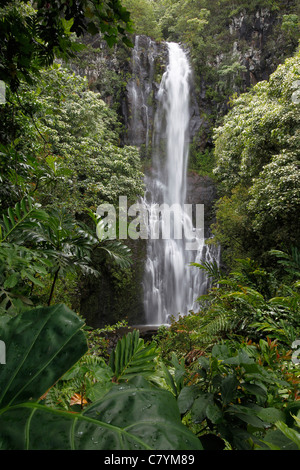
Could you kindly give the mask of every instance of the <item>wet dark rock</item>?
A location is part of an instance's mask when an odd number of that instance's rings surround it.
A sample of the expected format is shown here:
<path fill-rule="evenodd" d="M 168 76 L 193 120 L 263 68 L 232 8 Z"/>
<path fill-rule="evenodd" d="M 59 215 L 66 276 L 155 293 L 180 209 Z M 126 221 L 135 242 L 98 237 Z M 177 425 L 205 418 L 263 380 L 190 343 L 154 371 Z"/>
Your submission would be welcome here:
<path fill-rule="evenodd" d="M 188 172 L 187 177 L 187 194 L 186 203 L 195 205 L 196 204 L 203 204 L 204 206 L 205 235 L 208 239 L 211 235 L 210 230 L 211 225 L 214 220 L 214 205 L 217 195 L 217 191 L 215 182 L 209 177 L 200 175 L 195 172 Z"/>

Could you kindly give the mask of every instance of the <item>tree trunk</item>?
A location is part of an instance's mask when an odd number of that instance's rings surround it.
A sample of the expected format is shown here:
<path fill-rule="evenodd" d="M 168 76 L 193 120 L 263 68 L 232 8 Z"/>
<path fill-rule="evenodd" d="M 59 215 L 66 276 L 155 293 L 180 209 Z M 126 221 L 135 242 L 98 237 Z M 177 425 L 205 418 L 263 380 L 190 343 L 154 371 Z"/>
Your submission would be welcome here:
<path fill-rule="evenodd" d="M 52 285 L 50 294 L 48 302 L 48 306 L 50 306 L 52 298 L 54 291 L 55 286 L 58 276 L 58 272 L 59 274 L 60 266 L 56 271 L 54 275 L 54 277 Z"/>

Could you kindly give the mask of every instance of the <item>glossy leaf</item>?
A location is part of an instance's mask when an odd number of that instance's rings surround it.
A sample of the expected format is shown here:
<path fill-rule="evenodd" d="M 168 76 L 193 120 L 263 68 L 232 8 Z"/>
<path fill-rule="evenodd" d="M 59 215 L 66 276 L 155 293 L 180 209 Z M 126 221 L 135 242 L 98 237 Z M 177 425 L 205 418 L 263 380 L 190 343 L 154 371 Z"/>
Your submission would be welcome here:
<path fill-rule="evenodd" d="M 200 423 L 206 418 L 207 414 L 207 409 L 208 405 L 213 405 L 213 394 L 207 393 L 201 393 L 196 400 L 195 400 L 191 409 L 191 415 L 193 422 L 198 423 Z"/>
<path fill-rule="evenodd" d="M 221 393 L 222 399 L 224 404 L 227 405 L 232 401 L 236 393 L 236 390 L 239 383 L 235 376 L 231 375 L 229 375 L 223 379 L 221 385 Z"/>
<path fill-rule="evenodd" d="M 48 308 L 37 308 L 23 313 L 13 318 L 2 328 L 0 322 L 0 338 L 6 343 L 7 357 L 6 366 L 0 368 L 0 382 L 1 386 L 0 399 L 0 407 L 12 406 L 27 401 L 36 401 L 87 351 L 87 344 L 84 334 L 81 330 L 84 323 L 77 315 L 64 305 L 58 305 Z"/>
<path fill-rule="evenodd" d="M 71 413 L 48 408 L 37 403 L 26 403 L 6 410 L 1 417 L 1 436 L 2 449 L 12 449 L 91 450 L 132 450 L 151 449 L 202 450 L 200 442 L 181 422 L 175 399 L 169 392 L 151 387 L 146 383 L 137 384 L 115 385 L 109 393 L 82 413 Z"/>

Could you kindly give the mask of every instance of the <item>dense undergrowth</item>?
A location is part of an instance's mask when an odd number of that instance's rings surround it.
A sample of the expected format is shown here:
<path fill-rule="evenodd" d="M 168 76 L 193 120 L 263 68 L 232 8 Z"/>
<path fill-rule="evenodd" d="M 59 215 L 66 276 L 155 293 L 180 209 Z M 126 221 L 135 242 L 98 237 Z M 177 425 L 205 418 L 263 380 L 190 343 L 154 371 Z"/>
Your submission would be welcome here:
<path fill-rule="evenodd" d="M 144 342 L 136 329 L 126 334 L 122 333 L 116 346 L 111 350 L 108 339 L 111 332 L 116 333 L 127 324 L 122 323 L 98 330 L 85 327 L 83 320 L 63 305 L 26 311 L 10 319 L 1 318 L 2 337 L 7 347 L 7 364 L 2 370 L 2 384 L 0 417 L 1 423 L 1 449 L 89 449 L 258 450 L 265 449 L 298 450 L 300 405 L 299 396 L 299 335 L 300 331 L 299 310 L 299 254 L 295 249 L 292 257 L 282 252 L 271 253 L 278 258 L 281 273 L 267 272 L 251 260 L 240 260 L 240 268 L 224 276 L 211 265 L 198 266 L 213 276 L 214 286 L 208 295 L 199 298 L 200 310 L 171 323 L 169 328 L 161 327 L 152 342 Z M 42 425 L 47 439 L 38 437 Z M 17 425 L 20 433 L 14 433 Z"/>

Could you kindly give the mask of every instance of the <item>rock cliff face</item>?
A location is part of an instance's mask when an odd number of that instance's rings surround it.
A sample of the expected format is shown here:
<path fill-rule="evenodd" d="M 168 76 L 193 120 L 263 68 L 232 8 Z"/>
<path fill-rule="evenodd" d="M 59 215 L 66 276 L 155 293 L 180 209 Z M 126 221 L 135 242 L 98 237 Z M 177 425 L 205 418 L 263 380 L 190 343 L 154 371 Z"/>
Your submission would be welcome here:
<path fill-rule="evenodd" d="M 165 43 L 159 44 L 149 38 L 142 35 L 135 38 L 135 46 L 132 52 L 132 58 L 130 64 L 130 78 L 126 87 L 126 98 L 123 103 L 122 111 L 125 124 L 127 131 L 125 142 L 130 145 L 149 148 L 151 141 L 152 131 L 156 107 L 160 78 L 166 67 L 167 61 L 167 49 Z"/>
<path fill-rule="evenodd" d="M 228 111 L 229 96 L 235 93 L 239 94 L 246 91 L 261 80 L 267 80 L 277 67 L 286 57 L 294 52 L 295 46 L 292 41 L 287 41 L 281 28 L 282 19 L 277 11 L 272 11 L 266 8 L 260 8 L 250 12 L 246 9 L 227 21 L 227 39 L 222 52 L 213 57 L 207 58 L 207 66 L 216 71 L 215 83 L 199 69 L 191 86 L 190 121 L 190 141 L 195 140 L 200 151 L 212 145 L 211 138 L 211 130 L 217 119 Z M 141 155 L 149 155 L 149 149 L 151 145 L 152 129 L 160 80 L 167 65 L 167 48 L 165 42 L 156 42 L 145 36 L 138 36 L 128 70 L 130 78 L 127 84 L 122 103 L 122 114 L 126 130 L 125 142 L 139 146 L 142 150 Z M 225 81 L 221 85 L 219 79 L 225 68 L 227 93 L 221 89 Z M 139 114 L 134 111 L 138 104 Z"/>
<path fill-rule="evenodd" d="M 202 117 L 203 113 L 206 117 L 203 121 L 198 139 L 198 145 L 201 150 L 212 145 L 211 136 L 211 128 L 221 120 L 222 116 L 229 111 L 229 99 L 234 93 L 238 94 L 248 91 L 250 87 L 268 78 L 285 59 L 293 54 L 297 46 L 297 40 L 286 36 L 282 29 L 282 15 L 290 13 L 290 8 L 295 6 L 295 0 L 286 0 L 285 11 L 278 12 L 265 8 L 258 8 L 251 12 L 247 9 L 242 10 L 235 16 L 229 19 L 227 25 L 227 31 L 224 31 L 224 48 L 214 56 L 208 57 L 205 65 L 210 71 L 208 79 L 206 74 L 201 72 L 201 65 L 197 70 L 197 101 Z"/>
<path fill-rule="evenodd" d="M 282 39 L 282 33 L 279 28 L 280 24 L 277 12 L 273 12 L 266 8 L 262 8 L 251 14 L 243 11 L 231 21 L 229 28 L 232 38 L 234 39 L 232 53 L 239 61 L 241 65 L 245 66 L 247 71 L 243 73 L 244 84 L 244 88 L 254 85 L 259 81 L 268 79 L 269 75 L 274 72 L 280 61 L 282 56 L 282 52 L 279 46 Z"/>
<path fill-rule="evenodd" d="M 203 204 L 204 206 L 205 237 L 207 238 L 211 237 L 211 225 L 214 221 L 214 205 L 217 195 L 217 189 L 215 184 L 213 180 L 206 176 L 201 176 L 195 172 L 191 171 L 187 173 L 187 193 L 186 204 Z"/>
<path fill-rule="evenodd" d="M 86 76 L 91 89 L 100 92 L 105 102 L 116 109 L 124 126 L 124 134 L 122 138 L 125 144 L 136 145 L 141 148 L 142 157 L 151 144 L 152 128 L 160 81 L 168 61 L 167 47 L 165 42 L 156 42 L 145 36 L 141 35 L 135 39 L 135 47 L 133 51 L 123 45 L 110 50 L 99 36 L 86 36 L 85 41 L 88 48 L 71 67 L 76 73 Z M 230 90 L 239 94 L 258 82 L 267 79 L 287 56 L 292 55 L 295 49 L 295 42 L 286 40 L 281 29 L 281 19 L 277 11 L 272 11 L 266 8 L 259 8 L 254 11 L 242 10 L 235 16 L 228 20 L 226 38 L 222 52 L 208 58 L 206 65 L 219 72 L 222 67 L 235 63 L 239 64 L 240 68 L 228 74 L 228 82 Z M 225 114 L 228 109 L 228 96 L 224 96 L 223 101 L 210 96 L 211 90 L 215 89 L 216 94 L 220 94 L 219 84 L 211 82 L 199 69 L 195 78 L 196 90 L 192 86 L 191 101 L 190 140 L 200 133 L 204 134 L 200 147 L 203 149 L 210 141 L 210 133 L 215 114 Z M 134 111 L 139 102 L 139 112 Z M 287 13 L 288 7 L 292 0 L 287 0 Z"/>

